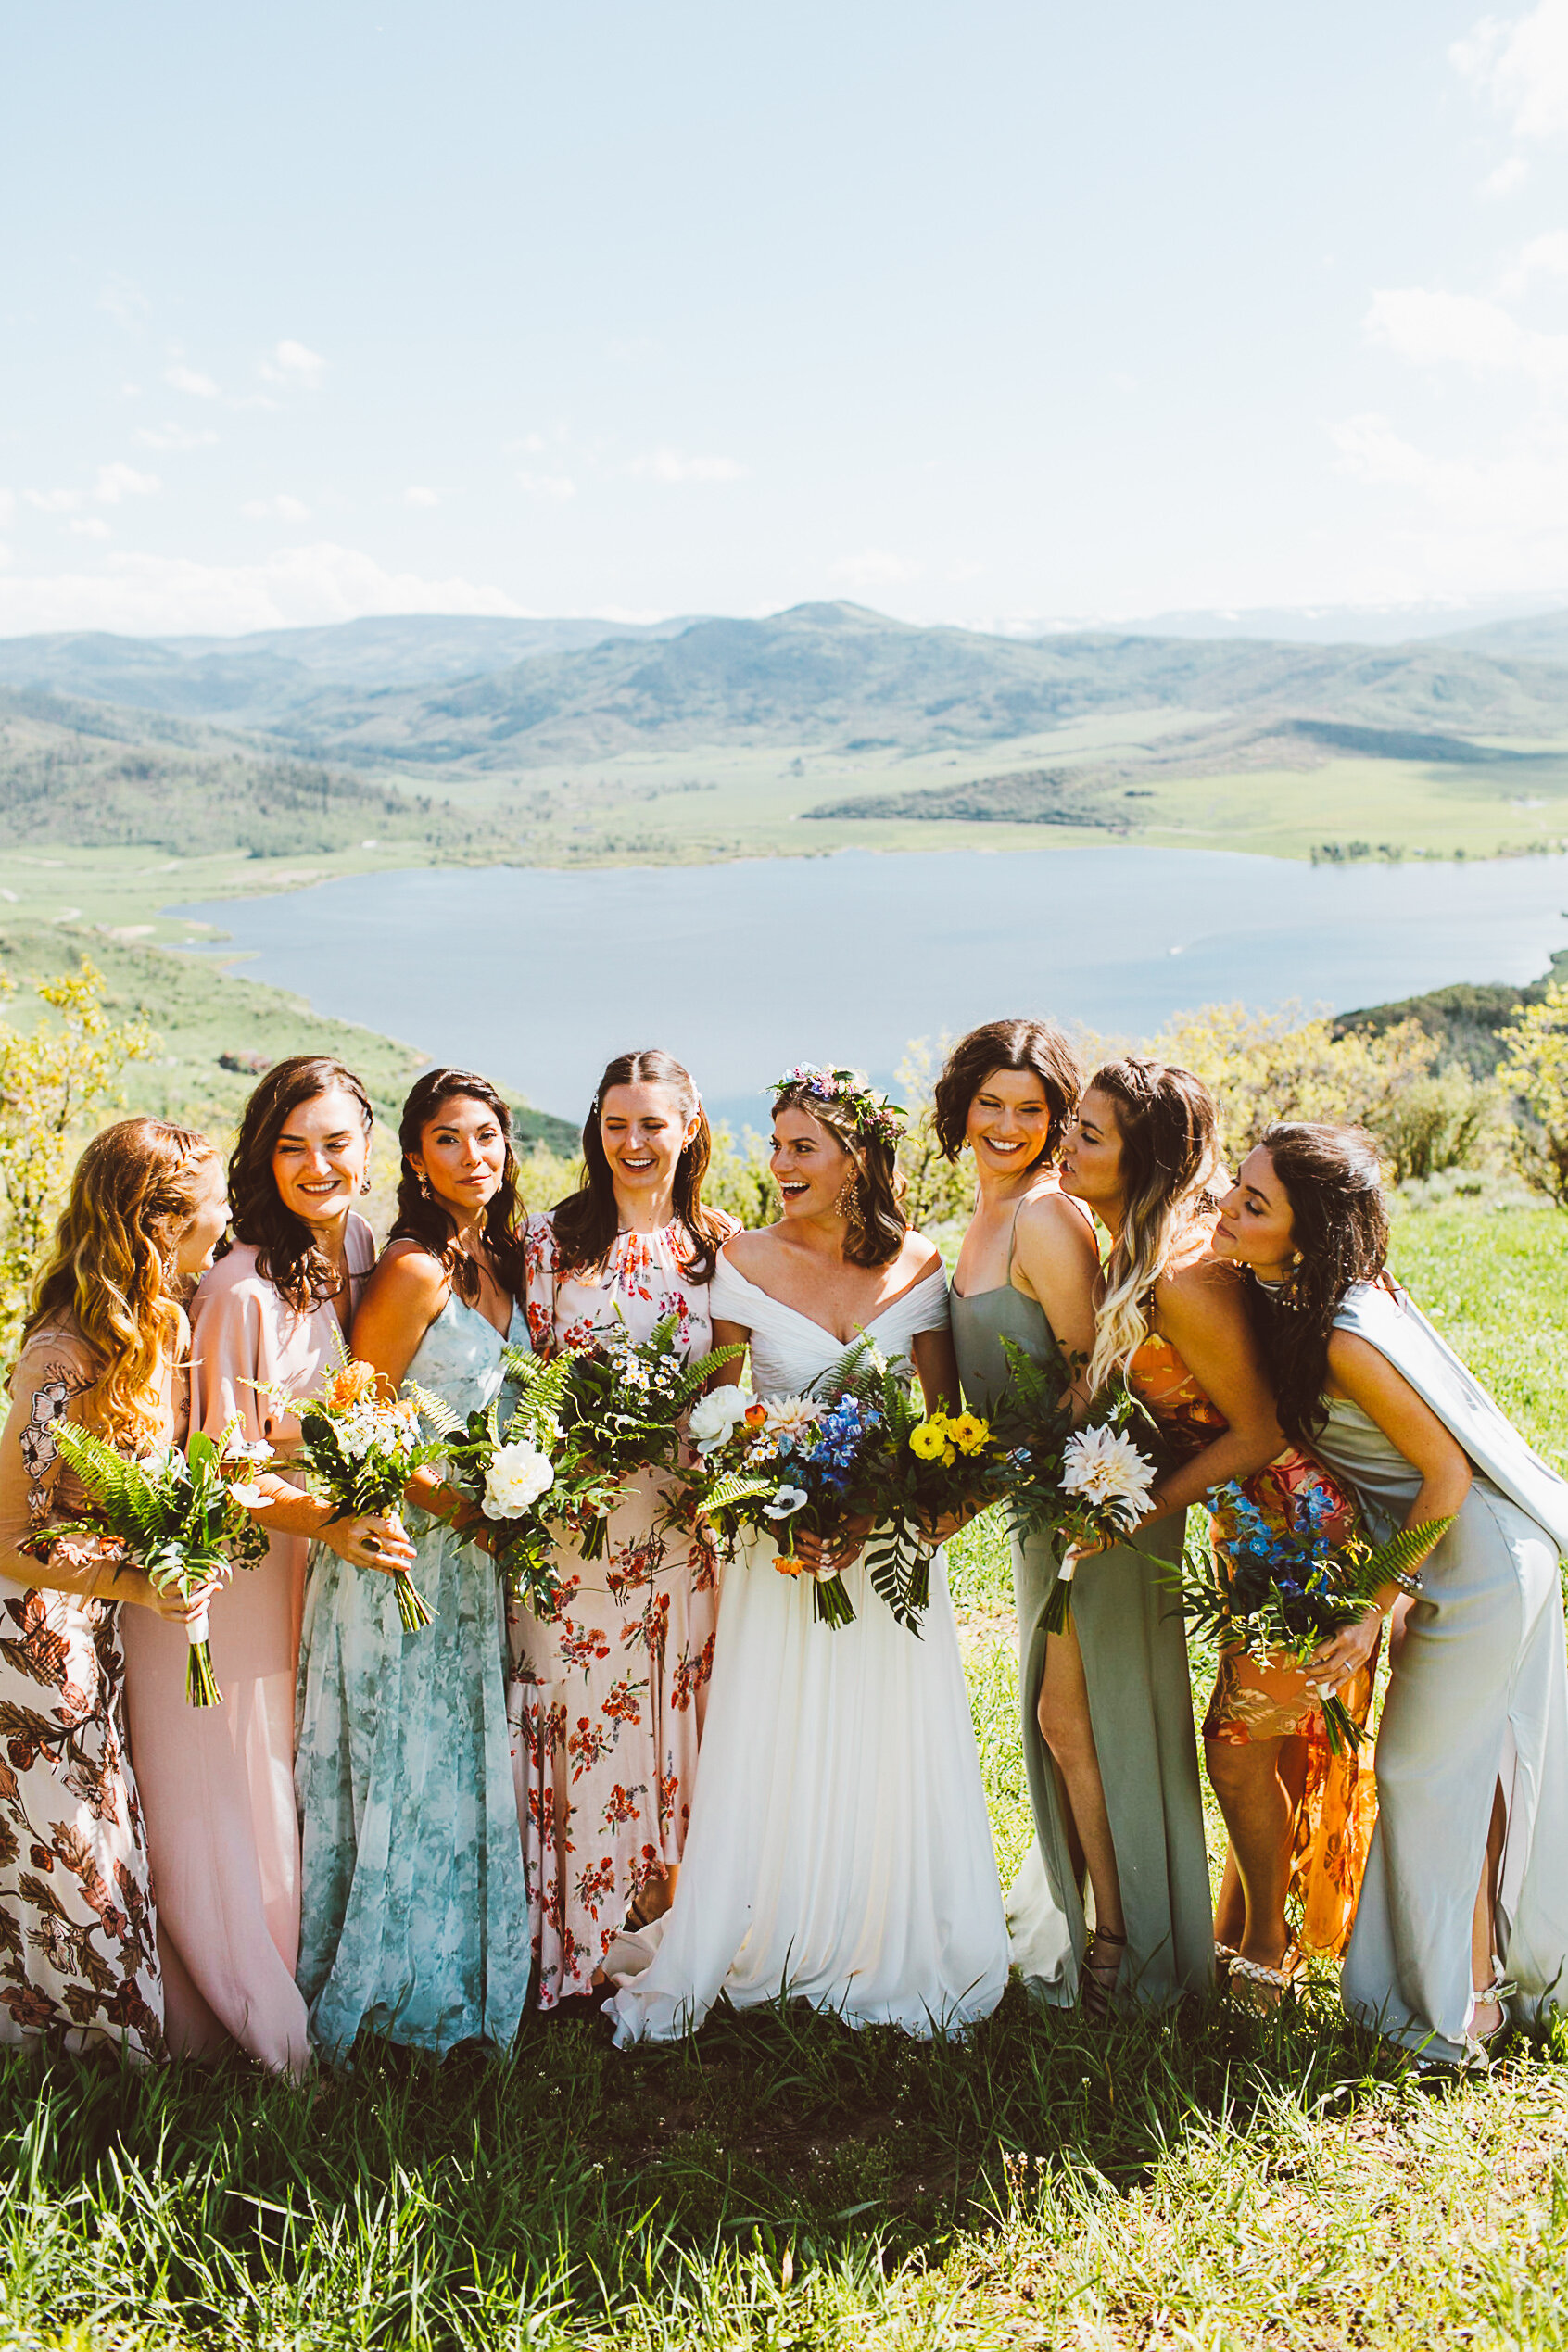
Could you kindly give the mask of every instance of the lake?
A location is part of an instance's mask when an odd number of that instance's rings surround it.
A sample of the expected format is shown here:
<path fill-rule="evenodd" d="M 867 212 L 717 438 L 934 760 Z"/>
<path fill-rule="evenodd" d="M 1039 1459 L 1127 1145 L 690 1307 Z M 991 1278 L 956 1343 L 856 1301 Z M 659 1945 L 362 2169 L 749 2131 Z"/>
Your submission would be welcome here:
<path fill-rule="evenodd" d="M 578 1119 L 606 1058 L 637 1044 L 667 1045 L 695 1071 L 714 1117 L 763 1124 L 766 1081 L 796 1059 L 855 1062 L 887 1084 L 907 1040 L 1026 1012 L 1138 1037 L 1180 1010 L 1223 999 L 1271 1009 L 1294 999 L 1343 1011 L 1458 981 L 1535 980 L 1568 938 L 1568 857 L 1321 866 L 1232 854 L 1120 847 L 1005 853 L 867 853 L 649 869 L 436 868 L 346 879 L 279 896 L 186 905 L 170 911 L 221 927 L 248 956 L 242 975 L 292 990 L 323 1012 L 408 1040 L 432 1059 L 484 1069 L 542 1107 Z"/>

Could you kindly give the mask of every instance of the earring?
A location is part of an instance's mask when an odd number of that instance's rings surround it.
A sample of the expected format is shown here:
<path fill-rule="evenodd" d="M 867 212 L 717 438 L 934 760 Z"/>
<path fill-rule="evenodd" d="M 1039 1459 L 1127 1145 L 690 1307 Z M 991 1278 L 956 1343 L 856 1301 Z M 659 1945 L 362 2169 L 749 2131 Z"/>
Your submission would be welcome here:
<path fill-rule="evenodd" d="M 171 1245 L 159 1256 L 160 1283 L 164 1291 L 171 1296 L 181 1279 L 178 1267 L 178 1246 Z"/>
<path fill-rule="evenodd" d="M 858 1172 L 846 1179 L 835 1202 L 835 1212 L 851 1224 L 859 1222 L 863 1197 L 861 1181 Z"/>
<path fill-rule="evenodd" d="M 432 1196 L 432 1189 L 427 1173 L 422 1171 L 419 1177 L 419 1184 L 422 1196 L 427 1202 Z"/>
<path fill-rule="evenodd" d="M 359 1192 L 361 1196 L 369 1195 L 372 1189 L 372 1179 L 368 1168 L 359 1186 Z"/>

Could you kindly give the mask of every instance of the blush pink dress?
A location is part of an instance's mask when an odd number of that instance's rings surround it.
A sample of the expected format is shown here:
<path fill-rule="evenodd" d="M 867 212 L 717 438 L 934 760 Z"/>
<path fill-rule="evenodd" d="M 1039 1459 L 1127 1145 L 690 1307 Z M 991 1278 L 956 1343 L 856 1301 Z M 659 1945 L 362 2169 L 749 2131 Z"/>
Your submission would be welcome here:
<path fill-rule="evenodd" d="M 240 1570 L 210 1609 L 210 1648 L 223 1704 L 203 1711 L 184 1702 L 186 1634 L 145 1608 L 123 1612 L 129 1739 L 144 1809 L 158 1898 L 158 1950 L 165 1987 L 165 2029 L 171 2055 L 214 2057 L 238 2047 L 272 2070 L 300 2072 L 309 2061 L 306 2004 L 295 1983 L 300 1928 L 301 1862 L 293 1767 L 295 1694 L 309 1541 L 279 1533 L 254 1570 Z M 343 1330 L 332 1303 L 301 1316 L 257 1270 L 255 1246 L 237 1243 L 202 1280 L 192 1305 L 191 1426 L 216 1435 L 237 1414 L 248 1438 L 268 1438 L 283 1473 L 298 1424 L 250 1386 L 280 1384 L 295 1394 L 315 1394 L 338 1358 Z M 373 1233 L 363 1219 L 352 1214 L 346 1241 L 353 1306 L 376 1256 Z"/>

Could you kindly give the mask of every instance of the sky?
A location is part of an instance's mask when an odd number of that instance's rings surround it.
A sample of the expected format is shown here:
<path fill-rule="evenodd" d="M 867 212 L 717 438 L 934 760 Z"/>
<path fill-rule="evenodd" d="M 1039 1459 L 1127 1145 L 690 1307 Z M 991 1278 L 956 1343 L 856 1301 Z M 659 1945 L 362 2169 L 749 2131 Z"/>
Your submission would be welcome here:
<path fill-rule="evenodd" d="M 763 612 L 843 596 L 908 618 L 995 626 L 1219 608 L 1568 603 L 1568 0 L 1488 17 L 1471 0 L 1325 0 L 1298 10 L 1238 0 L 799 0 L 768 9 L 740 0 L 274 0 L 247 10 L 177 0 L 26 8 L 0 17 L 0 631 L 237 632 L 403 611 L 613 616 Z"/>

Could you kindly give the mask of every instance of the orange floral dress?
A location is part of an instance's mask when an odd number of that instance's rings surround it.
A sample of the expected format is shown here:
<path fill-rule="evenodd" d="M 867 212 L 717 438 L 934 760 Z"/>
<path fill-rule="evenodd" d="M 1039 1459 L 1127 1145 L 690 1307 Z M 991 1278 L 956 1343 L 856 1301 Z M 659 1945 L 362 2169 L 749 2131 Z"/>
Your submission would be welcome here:
<path fill-rule="evenodd" d="M 513 1669 L 509 1711 L 540 2010 L 591 1992 L 596 1972 L 639 1889 L 681 1861 L 714 1658 L 719 1589 L 717 1553 L 706 1531 L 689 1533 L 670 1524 L 665 1491 L 651 1470 L 631 1478 L 609 1520 L 602 1557 L 591 1561 L 564 1544 L 555 1559 L 563 1598 L 550 1616 L 514 1606 L 508 1612 Z M 669 1315 L 677 1318 L 677 1344 L 689 1362 L 714 1346 L 708 1285 L 691 1281 L 685 1232 L 676 1224 L 650 1236 L 622 1231 L 601 1270 L 559 1270 L 551 1214 L 530 1216 L 525 1229 L 525 1310 L 532 1347 L 541 1356 L 590 1343 L 596 1329 L 619 1325 L 639 1344 Z"/>
<path fill-rule="evenodd" d="M 1305 1777 L 1296 1816 L 1290 1890 L 1300 1904 L 1299 1940 L 1303 1947 L 1339 1957 L 1348 1942 L 1376 1814 L 1375 1786 L 1370 1758 L 1350 1751 L 1336 1757 L 1330 1747 L 1324 1719 L 1303 1668 L 1288 1656 L 1225 1648 L 1202 1727 L 1206 1740 L 1239 1745 L 1264 1739 L 1300 1738 L 1306 1745 Z M 1229 1426 L 1169 1340 L 1151 1333 L 1127 1368 L 1130 1385 L 1149 1410 L 1178 1460 L 1191 1460 Z M 1330 1539 L 1350 1535 L 1359 1520 L 1355 1502 L 1328 1469 L 1309 1452 L 1293 1445 L 1244 1482 L 1240 1490 L 1270 1528 L 1293 1533 L 1306 1523 L 1305 1499 L 1311 1495 Z M 1339 1694 L 1352 1719 L 1364 1726 L 1370 1711 L 1377 1663 L 1378 1652 Z M 1210 1519 L 1216 1576 L 1228 1581 L 1230 1549 L 1239 1532 L 1223 1505 Z"/>

